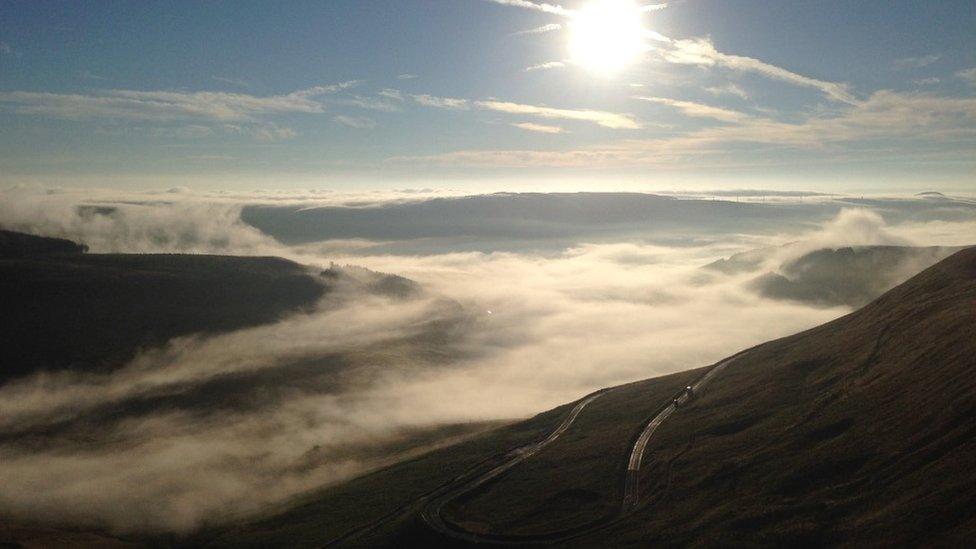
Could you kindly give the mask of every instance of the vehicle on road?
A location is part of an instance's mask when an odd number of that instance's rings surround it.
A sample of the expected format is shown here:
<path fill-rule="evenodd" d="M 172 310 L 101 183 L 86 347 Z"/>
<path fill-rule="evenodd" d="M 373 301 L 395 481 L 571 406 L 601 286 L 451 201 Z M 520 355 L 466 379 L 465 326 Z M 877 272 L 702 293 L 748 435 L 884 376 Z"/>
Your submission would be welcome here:
<path fill-rule="evenodd" d="M 679 406 L 692 400 L 695 396 L 693 387 L 689 385 L 684 388 L 681 392 L 672 399 L 672 402 L 675 407 L 679 407 Z"/>

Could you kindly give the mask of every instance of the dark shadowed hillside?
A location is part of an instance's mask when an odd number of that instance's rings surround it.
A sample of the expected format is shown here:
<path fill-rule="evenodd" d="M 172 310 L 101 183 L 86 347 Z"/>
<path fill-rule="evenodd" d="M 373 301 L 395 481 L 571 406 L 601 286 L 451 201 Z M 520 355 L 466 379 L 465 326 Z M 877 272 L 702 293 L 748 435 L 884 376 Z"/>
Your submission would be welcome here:
<path fill-rule="evenodd" d="M 75 369 L 79 370 L 108 369 L 120 366 L 140 348 L 157 346 L 176 336 L 200 332 L 221 332 L 273 321 L 290 311 L 314 304 L 326 288 L 322 281 L 295 263 L 276 258 L 182 255 L 81 254 L 83 248 L 69 241 L 5 233 L 0 240 L 4 253 L 0 258 L 0 300 L 3 304 L 4 321 L 0 330 L 0 381 L 39 370 Z"/>
<path fill-rule="evenodd" d="M 962 249 L 957 247 L 861 246 L 856 247 L 828 248 L 812 251 L 779 265 L 775 271 L 765 272 L 754 279 L 749 286 L 758 293 L 769 298 L 798 301 L 821 306 L 862 306 L 921 270 Z M 765 248 L 742 253 L 705 265 L 706 269 L 729 274 L 760 272 L 777 252 L 790 249 L 788 245 L 783 248 Z"/>
<path fill-rule="evenodd" d="M 87 252 L 87 247 L 65 239 L 43 237 L 27 234 L 4 230 L 0 230 L 0 258 L 7 258 L 57 254 L 77 254 Z"/>

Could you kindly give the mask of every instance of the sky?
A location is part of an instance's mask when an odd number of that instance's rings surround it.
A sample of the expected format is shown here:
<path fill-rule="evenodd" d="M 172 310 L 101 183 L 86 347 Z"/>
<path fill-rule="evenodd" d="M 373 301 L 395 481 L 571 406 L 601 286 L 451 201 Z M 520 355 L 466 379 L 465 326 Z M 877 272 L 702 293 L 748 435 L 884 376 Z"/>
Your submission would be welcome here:
<path fill-rule="evenodd" d="M 971 1 L 674 1 L 591 0 L 542 3 L 525 0 L 333 0 L 329 2 L 222 2 L 190 3 L 5 1 L 0 8 L 0 186 L 27 185 L 86 187 L 228 189 L 303 188 L 367 189 L 436 187 L 472 190 L 637 190 L 728 188 L 810 189 L 837 192 L 976 191 L 976 5 Z"/>

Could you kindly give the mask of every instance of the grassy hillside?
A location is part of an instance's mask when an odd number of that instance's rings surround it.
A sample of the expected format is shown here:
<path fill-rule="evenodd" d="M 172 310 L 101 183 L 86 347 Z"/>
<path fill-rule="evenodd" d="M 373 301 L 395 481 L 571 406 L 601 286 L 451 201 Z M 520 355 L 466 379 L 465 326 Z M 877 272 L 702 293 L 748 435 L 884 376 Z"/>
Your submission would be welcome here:
<path fill-rule="evenodd" d="M 498 460 L 507 450 L 541 438 L 557 424 L 570 405 L 564 405 L 524 421 L 498 428 L 461 443 L 427 453 L 339 485 L 325 488 L 267 516 L 248 520 L 236 525 L 201 534 L 192 543 L 209 546 L 256 547 L 278 546 L 299 547 L 318 547 L 361 529 L 363 533 L 351 539 L 353 544 L 368 540 L 389 541 L 392 536 L 397 536 L 402 525 L 410 522 L 409 516 L 419 498 L 472 468 L 479 468 Z"/>
<path fill-rule="evenodd" d="M 324 291 L 323 278 L 310 275 L 302 266 L 279 258 L 177 255 L 82 254 L 67 241 L 29 237 L 16 239 L 17 245 L 4 247 L 17 252 L 0 256 L 0 300 L 4 322 L 0 324 L 0 381 L 41 370 L 101 370 L 119 367 L 139 349 L 159 345 L 176 336 L 202 332 L 221 332 L 273 321 L 290 311 L 313 305 Z M 52 249 L 65 253 L 48 253 Z"/>
<path fill-rule="evenodd" d="M 930 268 L 859 311 L 818 328 L 766 344 L 740 356 L 693 405 L 674 415 L 650 444 L 643 490 L 654 494 L 631 518 L 579 542 L 591 545 L 638 545 L 714 543 L 809 544 L 903 544 L 962 543 L 976 534 L 976 480 L 971 464 L 976 452 L 976 307 L 976 249 L 967 249 Z"/>
<path fill-rule="evenodd" d="M 675 393 L 703 373 L 701 368 L 619 387 L 590 404 L 566 433 L 550 446 L 484 489 L 456 501 L 445 510 L 447 519 L 470 528 L 514 534 L 542 534 L 570 529 L 580 525 L 612 517 L 619 510 L 628 457 L 637 432 L 648 418 L 659 410 Z"/>
<path fill-rule="evenodd" d="M 962 544 L 976 533 L 976 494 L 971 462 L 976 453 L 976 375 L 976 248 L 960 252 L 929 269 L 859 311 L 815 329 L 765 344 L 738 355 L 699 397 L 679 409 L 652 438 L 643 461 L 640 501 L 635 513 L 614 517 L 571 542 L 578 546 L 628 546 L 718 544 Z M 451 503 L 445 510 L 447 520 L 468 530 L 503 535 L 556 531 L 595 520 L 612 510 L 623 479 L 621 474 L 626 452 L 648 417 L 698 370 L 612 389 L 590 406 L 560 440 L 491 483 Z M 244 526 L 226 541 L 240 542 L 258 531 L 266 543 L 325 542 L 352 525 L 371 525 L 357 536 L 343 539 L 348 545 L 401 545 L 408 542 L 459 544 L 432 532 L 417 516 L 425 492 L 508 445 L 518 446 L 511 429 L 523 430 L 523 439 L 543 436 L 547 428 L 536 419 L 494 432 L 328 490 L 310 502 L 262 523 Z M 539 417 L 565 413 L 566 406 Z"/>

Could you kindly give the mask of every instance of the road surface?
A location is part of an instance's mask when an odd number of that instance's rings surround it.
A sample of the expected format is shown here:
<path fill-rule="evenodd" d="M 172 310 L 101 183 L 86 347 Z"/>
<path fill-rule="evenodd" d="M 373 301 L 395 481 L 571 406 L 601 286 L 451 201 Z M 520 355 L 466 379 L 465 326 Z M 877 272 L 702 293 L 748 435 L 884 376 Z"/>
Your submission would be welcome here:
<path fill-rule="evenodd" d="M 682 405 L 692 397 L 683 391 L 676 400 L 670 403 L 647 423 L 634 445 L 630 454 L 626 476 L 624 494 L 621 508 L 623 515 L 632 512 L 637 506 L 639 499 L 639 474 L 644 452 L 648 442 L 659 426 L 663 423 Z M 697 396 L 706 385 L 736 357 L 731 357 L 717 364 L 700 378 L 692 385 L 693 395 Z"/>
<path fill-rule="evenodd" d="M 421 519 L 435 530 L 451 537 L 477 543 L 494 540 L 462 529 L 445 521 L 442 516 L 443 507 L 454 499 L 487 483 L 534 455 L 555 441 L 573 424 L 577 417 L 587 405 L 607 392 L 607 390 L 602 390 L 580 400 L 555 430 L 554 430 L 543 440 L 517 448 L 506 455 L 507 459 L 499 465 L 466 482 L 458 484 L 431 499 L 421 512 Z"/>
<path fill-rule="evenodd" d="M 506 535 L 477 533 L 465 529 L 461 526 L 447 521 L 443 517 L 443 509 L 447 504 L 497 478 L 507 471 L 533 456 L 555 441 L 569 429 L 586 406 L 612 389 L 604 389 L 588 396 L 579 401 L 559 425 L 542 440 L 519 447 L 507 453 L 500 464 L 480 473 L 476 469 L 460 476 L 420 498 L 411 504 L 370 525 L 365 526 L 347 534 L 329 544 L 342 544 L 398 516 L 402 516 L 411 510 L 420 507 L 420 519 L 434 531 L 454 539 L 474 543 L 497 544 L 515 544 L 550 543 L 564 541 L 594 532 L 619 520 L 635 510 L 639 501 L 639 474 L 646 446 L 657 429 L 677 410 L 692 397 L 683 390 L 660 411 L 647 421 L 631 449 L 626 473 L 624 493 L 619 512 L 616 516 L 598 518 L 589 523 L 579 525 L 570 530 L 539 535 Z M 716 364 L 691 385 L 694 397 L 698 397 L 709 382 L 745 351 L 743 351 Z"/>
<path fill-rule="evenodd" d="M 476 542 L 482 541 L 480 537 L 456 528 L 449 527 L 441 517 L 441 511 L 444 505 L 455 498 L 488 482 L 535 454 L 556 440 L 573 424 L 578 416 L 587 405 L 608 391 L 604 389 L 584 397 L 576 404 L 559 425 L 542 440 L 522 446 L 510 451 L 503 456 L 503 462 L 485 472 L 478 472 L 483 468 L 483 464 L 479 464 L 412 502 L 399 508 L 375 521 L 356 528 L 326 543 L 325 547 L 340 546 L 351 543 L 365 535 L 420 508 L 420 515 L 429 526 L 445 535 Z"/>

